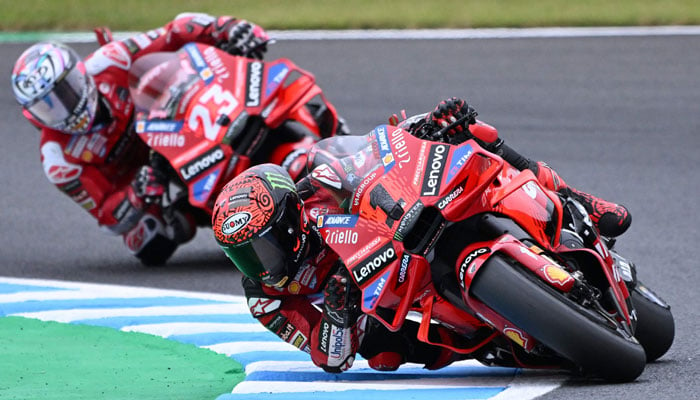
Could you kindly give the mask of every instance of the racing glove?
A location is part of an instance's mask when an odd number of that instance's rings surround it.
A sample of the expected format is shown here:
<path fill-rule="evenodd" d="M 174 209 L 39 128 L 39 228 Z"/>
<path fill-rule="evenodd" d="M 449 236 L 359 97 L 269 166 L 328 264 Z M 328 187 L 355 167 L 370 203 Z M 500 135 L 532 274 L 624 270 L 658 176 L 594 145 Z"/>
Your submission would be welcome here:
<path fill-rule="evenodd" d="M 151 204 L 158 203 L 161 199 L 165 191 L 165 187 L 167 183 L 167 177 L 161 172 L 148 165 L 144 165 L 139 170 L 134 177 L 131 183 L 131 187 L 135 196 L 140 199 L 146 204 Z"/>
<path fill-rule="evenodd" d="M 441 139 L 450 144 L 458 144 L 471 137 L 467 126 L 476 123 L 477 112 L 463 100 L 452 96 L 452 98 L 441 101 L 434 110 L 426 115 L 424 129 L 429 127 L 433 129 L 433 135 L 439 130 L 448 126 L 458 120 L 466 116 L 467 118 L 464 122 L 446 131 L 444 137 L 434 139 Z"/>
<path fill-rule="evenodd" d="M 262 59 L 264 54 L 267 50 L 267 44 L 270 39 L 266 32 L 260 27 L 254 24 L 244 20 L 232 20 L 229 24 L 226 34 L 227 40 L 218 47 L 230 54 L 235 55 L 258 59 Z"/>
<path fill-rule="evenodd" d="M 324 288 L 324 302 L 322 308 L 322 318 L 312 334 L 312 340 L 317 343 L 312 349 L 312 360 L 325 371 L 331 373 L 340 373 L 350 368 L 354 362 L 355 356 L 363 338 L 366 321 L 366 316 L 361 314 L 360 303 L 360 291 L 351 279 L 345 267 L 341 266 L 338 272 L 330 276 Z"/>

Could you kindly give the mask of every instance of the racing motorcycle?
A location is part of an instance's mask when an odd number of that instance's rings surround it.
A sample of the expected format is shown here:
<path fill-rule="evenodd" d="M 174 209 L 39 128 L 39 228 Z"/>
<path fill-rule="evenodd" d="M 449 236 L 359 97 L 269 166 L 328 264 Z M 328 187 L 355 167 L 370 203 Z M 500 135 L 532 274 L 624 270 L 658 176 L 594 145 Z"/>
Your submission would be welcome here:
<path fill-rule="evenodd" d="M 431 323 L 441 324 L 459 334 L 463 341 L 456 346 L 433 342 L 488 365 L 564 369 L 614 382 L 634 381 L 643 371 L 646 363 L 661 357 L 672 345 L 675 324 L 668 304 L 637 279 L 635 265 L 613 250 L 614 241 L 599 234 L 581 204 L 543 188 L 530 170 L 518 171 L 500 157 L 483 149 L 473 137 L 457 145 L 420 139 L 399 128 L 383 124 L 364 136 L 329 138 L 318 143 L 315 148 L 337 154 L 347 176 L 334 184 L 349 195 L 348 214 L 320 215 L 316 223 L 329 246 L 338 253 L 361 292 L 361 309 L 394 332 L 400 328 L 410 312 L 420 314 L 419 340 L 430 343 L 428 333 Z M 494 129 L 479 121 L 469 130 Z"/>
<path fill-rule="evenodd" d="M 214 202 L 221 187 L 239 173 L 255 163 L 270 162 L 284 166 L 295 179 L 304 171 L 307 150 L 318 140 L 346 130 L 334 107 L 325 97 L 312 74 L 300 68 L 288 59 L 265 61 L 232 55 L 208 45 L 191 43 L 174 52 L 163 52 L 146 55 L 135 61 L 129 72 L 129 84 L 136 111 L 134 125 L 136 134 L 151 150 L 151 166 L 168 176 L 169 185 L 162 201 L 163 215 L 167 219 L 169 211 L 185 208 L 196 217 L 199 226 L 209 226 Z"/>

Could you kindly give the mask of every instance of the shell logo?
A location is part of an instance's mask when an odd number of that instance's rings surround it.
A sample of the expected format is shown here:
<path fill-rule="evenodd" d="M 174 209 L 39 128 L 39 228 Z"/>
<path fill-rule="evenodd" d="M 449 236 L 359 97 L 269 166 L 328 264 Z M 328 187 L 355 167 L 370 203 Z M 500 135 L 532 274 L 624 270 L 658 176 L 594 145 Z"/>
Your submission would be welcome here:
<path fill-rule="evenodd" d="M 547 280 L 553 284 L 556 284 L 562 287 L 564 287 L 572 283 L 573 283 L 573 278 L 564 270 L 557 266 L 549 264 L 543 267 L 542 271 Z"/>
<path fill-rule="evenodd" d="M 521 347 L 526 348 L 528 340 L 520 330 L 513 328 L 505 328 L 503 331 L 506 336 Z"/>

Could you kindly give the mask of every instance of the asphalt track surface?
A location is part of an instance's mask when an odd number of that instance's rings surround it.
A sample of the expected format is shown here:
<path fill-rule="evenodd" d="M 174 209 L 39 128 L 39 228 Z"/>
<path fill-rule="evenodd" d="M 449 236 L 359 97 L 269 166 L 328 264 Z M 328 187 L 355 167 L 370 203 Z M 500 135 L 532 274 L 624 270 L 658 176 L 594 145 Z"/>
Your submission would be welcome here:
<path fill-rule="evenodd" d="M 635 217 L 631 229 L 618 241 L 617 250 L 637 263 L 640 277 L 672 305 L 676 321 L 676 340 L 669 353 L 658 362 L 650 365 L 634 384 L 610 385 L 574 379 L 542 398 L 547 399 L 593 398 L 688 399 L 697 397 L 700 349 L 695 341 L 700 325 L 696 293 L 700 278 L 696 253 L 698 239 L 700 140 L 700 36 L 537 39 L 281 41 L 271 48 L 268 58 L 288 57 L 315 73 L 317 80 L 356 133 L 364 133 L 404 107 L 409 114 L 431 110 L 439 99 L 451 96 L 463 96 L 480 112 L 480 118 L 495 125 L 509 144 L 531 158 L 546 160 L 573 186 L 626 205 Z M 210 231 L 200 230 L 195 241 L 179 249 L 168 266 L 161 268 L 143 268 L 127 254 L 119 239 L 100 233 L 92 218 L 46 181 L 39 161 L 38 134 L 23 120 L 6 84 L 0 92 L 1 143 L 0 202 L 0 276 L 97 282 L 234 294 L 240 294 L 239 276 L 217 250 Z M 8 83 L 12 64 L 26 44 L 1 44 L 0 70 Z M 95 47 L 88 44 L 75 46 L 83 55 Z"/>

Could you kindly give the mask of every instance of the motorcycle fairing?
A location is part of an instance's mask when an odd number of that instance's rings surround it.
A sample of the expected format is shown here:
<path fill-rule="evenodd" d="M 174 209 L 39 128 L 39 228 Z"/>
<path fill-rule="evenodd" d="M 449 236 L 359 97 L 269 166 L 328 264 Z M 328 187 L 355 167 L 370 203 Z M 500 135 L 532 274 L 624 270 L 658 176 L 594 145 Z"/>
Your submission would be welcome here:
<path fill-rule="evenodd" d="M 188 188 L 189 202 L 211 213 L 211 196 L 226 182 L 249 166 L 251 162 L 247 149 L 232 149 L 235 138 L 245 131 L 250 118 L 259 118 L 268 127 L 274 129 L 287 120 L 297 120 L 314 134 L 319 135 L 318 123 L 304 105 L 315 96 L 321 97 L 324 108 L 332 118 L 333 128 L 338 123 L 335 109 L 324 97 L 313 76 L 286 59 L 267 62 L 230 55 L 214 47 L 197 43 L 189 43 L 176 52 L 163 52 L 146 55 L 135 62 L 129 76 L 131 93 L 136 106 L 135 130 L 140 138 L 154 150 L 166 158 Z M 251 149 L 261 140 L 257 139 L 247 143 Z M 298 147 L 286 146 L 287 153 L 294 151 Z M 258 130 L 259 136 L 266 135 L 268 131 Z M 211 157 L 214 152 L 225 157 Z M 311 142 L 303 141 L 309 147 Z"/>
<path fill-rule="evenodd" d="M 450 313 L 459 313 L 458 308 L 440 297 L 433 286 L 429 259 L 433 245 L 452 222 L 483 213 L 494 213 L 508 217 L 525 230 L 545 251 L 554 251 L 558 244 L 562 220 L 562 206 L 557 196 L 542 188 L 531 171 L 518 171 L 497 156 L 484 150 L 472 139 L 457 146 L 423 141 L 398 128 L 384 125 L 369 133 L 373 150 L 369 171 L 376 175 L 367 180 L 369 174 L 360 177 L 353 192 L 351 209 L 354 214 L 361 216 L 353 228 L 360 238 L 356 244 L 328 243 L 344 261 L 363 294 L 362 308 L 365 313 L 372 315 L 391 330 L 399 330 L 409 310 L 419 304 L 416 310 L 429 314 L 430 319 L 450 321 Z M 554 262 L 534 251 L 511 235 L 506 234 L 490 242 L 464 248 L 454 269 L 458 277 L 460 265 L 477 246 L 490 248 L 488 253 L 465 266 L 463 285 L 467 288 L 482 265 L 495 253 L 502 253 L 515 260 L 556 290 L 567 292 L 574 286 L 574 279 Z M 469 297 L 468 292 L 463 296 L 467 307 L 482 319 L 463 317 L 472 327 L 491 326 L 527 350 L 532 350 L 537 342 L 525 332 L 501 317 L 477 300 Z M 617 295 L 620 290 L 612 276 L 606 274 Z M 336 227 L 321 227 L 325 237 Z M 618 300 L 626 296 L 619 292 Z"/>

